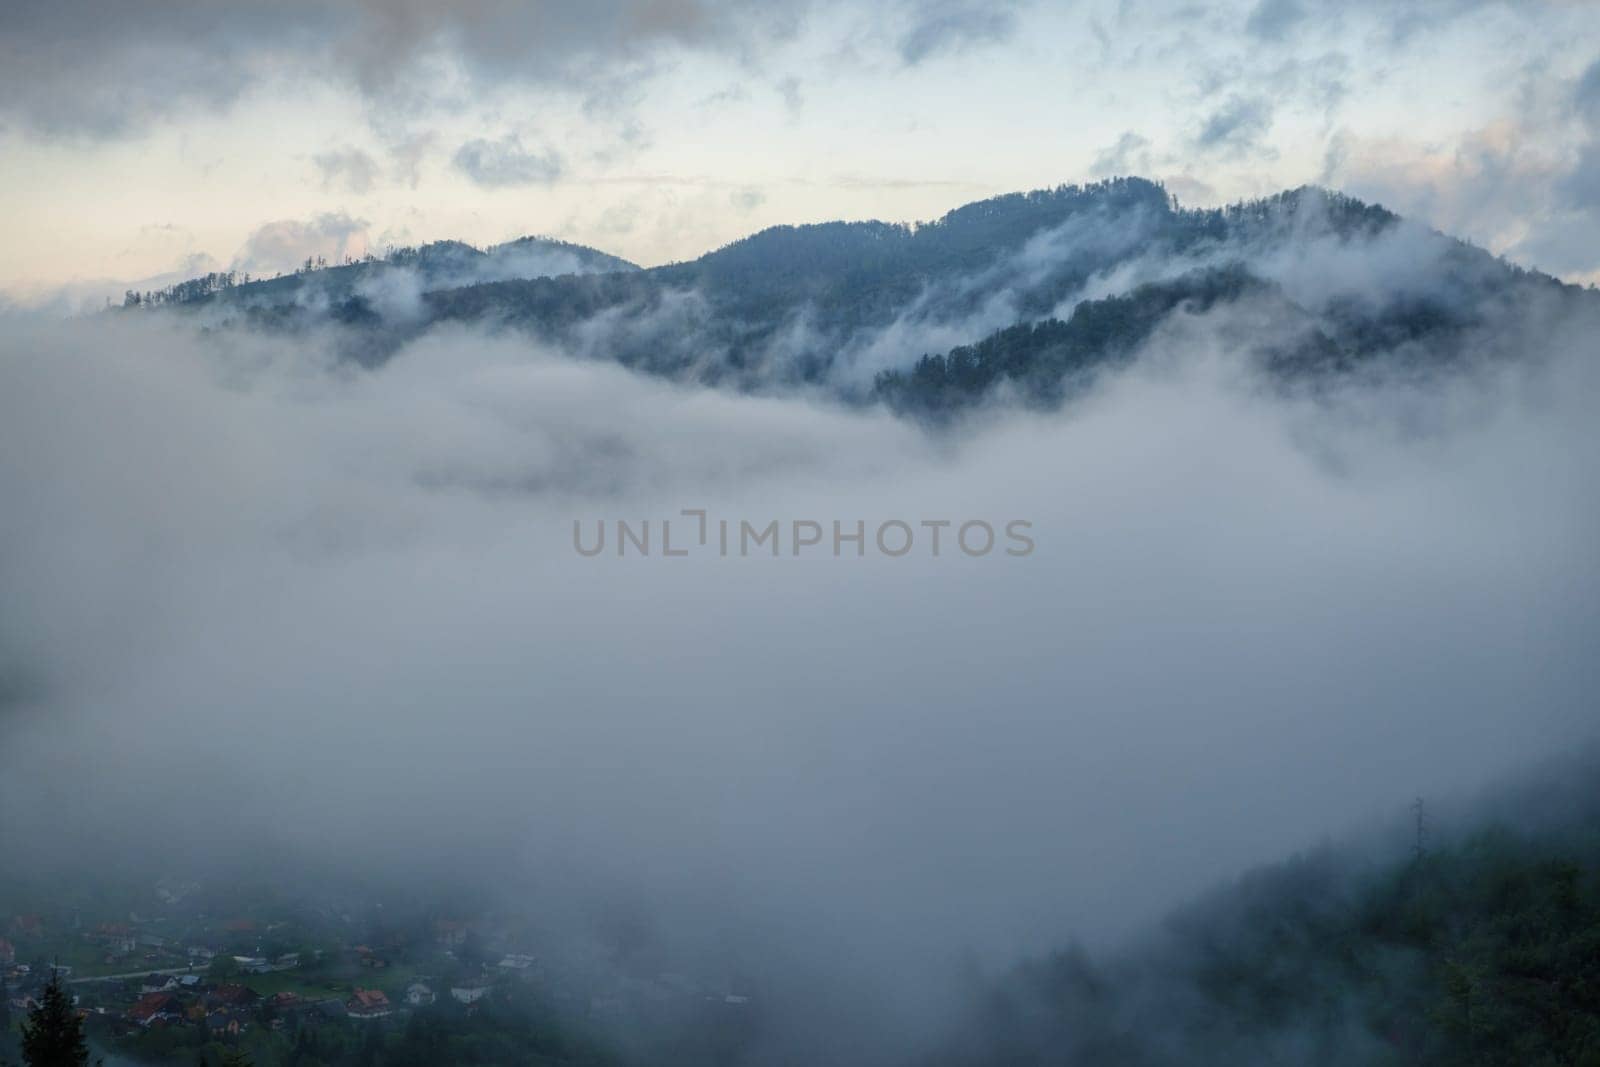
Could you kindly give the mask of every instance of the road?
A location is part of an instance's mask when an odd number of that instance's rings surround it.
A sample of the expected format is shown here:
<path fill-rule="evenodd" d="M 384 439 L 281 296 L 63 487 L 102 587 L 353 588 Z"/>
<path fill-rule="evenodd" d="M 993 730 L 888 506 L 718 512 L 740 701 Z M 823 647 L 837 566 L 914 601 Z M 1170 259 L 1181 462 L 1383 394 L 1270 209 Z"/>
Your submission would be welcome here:
<path fill-rule="evenodd" d="M 188 966 L 181 970 L 167 969 L 155 964 L 140 970 L 125 973 L 68 978 L 67 984 L 82 984 L 95 982 L 120 980 L 145 977 L 153 973 L 169 974 L 175 977 L 190 973 L 201 974 L 206 972 L 211 966 L 207 963 Z"/>

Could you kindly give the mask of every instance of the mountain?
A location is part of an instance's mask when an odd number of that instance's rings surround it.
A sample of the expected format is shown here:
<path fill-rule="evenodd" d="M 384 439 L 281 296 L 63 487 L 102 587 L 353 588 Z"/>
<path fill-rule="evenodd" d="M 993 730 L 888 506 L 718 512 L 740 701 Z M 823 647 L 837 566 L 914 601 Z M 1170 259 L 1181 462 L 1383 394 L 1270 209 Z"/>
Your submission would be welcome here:
<path fill-rule="evenodd" d="M 258 310 L 296 308 L 345 319 L 362 317 L 346 305 L 372 305 L 391 289 L 430 291 L 515 279 L 639 270 L 636 265 L 598 250 L 553 239 L 527 236 L 482 250 L 460 241 L 440 241 L 421 246 L 393 249 L 381 258 L 371 256 L 331 266 L 311 258 L 295 273 L 253 280 L 236 272 L 212 273 L 149 293 L 128 292 L 124 306 L 181 306 L 190 310 L 205 307 Z"/>
<path fill-rule="evenodd" d="M 839 222 L 771 228 L 687 262 L 642 270 L 593 250 L 545 242 L 504 246 L 485 253 L 448 241 L 377 261 L 311 271 L 265 282 L 208 289 L 168 302 L 183 310 L 279 331 L 329 327 L 341 351 L 375 364 L 433 325 L 449 322 L 521 333 L 574 356 L 608 360 L 676 379 L 752 390 L 819 385 L 846 400 L 883 402 L 906 414 L 943 420 L 996 395 L 1044 406 L 1060 403 L 1089 372 L 1123 361 L 1175 317 L 1242 308 L 1255 317 L 1248 347 L 1276 372 L 1295 375 L 1348 371 L 1387 355 L 1411 362 L 1453 360 L 1475 330 L 1520 331 L 1530 320 L 1595 298 L 1353 198 L 1310 187 L 1220 209 L 1184 209 L 1153 181 L 1120 178 L 984 200 L 920 225 Z"/>
<path fill-rule="evenodd" d="M 994 979 L 972 978 L 969 1012 L 953 1026 L 940 1052 L 917 1061 L 921 1067 L 1018 1067 L 1113 1063 L 1127 1067 L 1290 1063 L 1308 1065 L 1589 1065 L 1600 1061 L 1600 755 L 1593 748 L 1443 817 L 1424 808 L 1384 833 L 1336 846 L 1331 844 L 1252 872 L 1179 910 L 1158 930 L 1097 960 L 1075 946 L 1035 958 Z"/>

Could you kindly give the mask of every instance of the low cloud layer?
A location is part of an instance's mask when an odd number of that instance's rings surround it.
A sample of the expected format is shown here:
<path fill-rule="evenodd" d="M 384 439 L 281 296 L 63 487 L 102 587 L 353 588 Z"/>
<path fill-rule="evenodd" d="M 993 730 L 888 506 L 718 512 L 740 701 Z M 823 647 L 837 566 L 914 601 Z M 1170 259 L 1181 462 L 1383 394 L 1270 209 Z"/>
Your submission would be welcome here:
<path fill-rule="evenodd" d="M 1348 386 L 1311 400 L 1266 387 L 1233 352 L 1226 317 L 1176 317 L 1134 367 L 1059 414 L 983 419 L 959 436 L 934 438 L 883 414 L 677 387 L 503 338 L 436 330 L 375 372 L 352 372 L 301 342 L 188 332 L 151 315 L 15 326 L 0 347 L 0 585 L 0 804 L 9 853 L 42 871 L 130 859 L 205 874 L 277 856 L 395 876 L 491 879 L 534 913 L 559 915 L 577 899 L 628 898 L 677 953 L 758 967 L 775 992 L 779 1029 L 797 1061 L 891 1058 L 935 1022 L 953 961 L 965 949 L 996 962 L 1074 937 L 1101 943 L 1220 876 L 1411 799 L 1459 788 L 1592 731 L 1599 584 L 1594 362 L 1582 358 L 1591 323 L 1556 324 L 1516 366 L 1451 378 Z M 1030 520 L 1039 547 L 1027 555 L 582 557 L 571 522 L 676 518 L 687 507 L 736 521 Z"/>

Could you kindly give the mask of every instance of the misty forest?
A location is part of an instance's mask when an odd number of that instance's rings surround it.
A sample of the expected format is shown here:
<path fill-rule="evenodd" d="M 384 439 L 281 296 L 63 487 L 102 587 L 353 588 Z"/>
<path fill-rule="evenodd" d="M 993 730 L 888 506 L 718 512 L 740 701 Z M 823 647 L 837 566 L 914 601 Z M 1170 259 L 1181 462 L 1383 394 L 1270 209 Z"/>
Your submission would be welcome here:
<path fill-rule="evenodd" d="M 329 4 L 22 3 L 0 13 L 0 1062 L 0 1066 L 577 1067 L 1266 1067 L 1600 1067 L 1600 21 L 1563 0 L 1243 0 L 1202 8 L 1157 0 L 895 0 Z"/>

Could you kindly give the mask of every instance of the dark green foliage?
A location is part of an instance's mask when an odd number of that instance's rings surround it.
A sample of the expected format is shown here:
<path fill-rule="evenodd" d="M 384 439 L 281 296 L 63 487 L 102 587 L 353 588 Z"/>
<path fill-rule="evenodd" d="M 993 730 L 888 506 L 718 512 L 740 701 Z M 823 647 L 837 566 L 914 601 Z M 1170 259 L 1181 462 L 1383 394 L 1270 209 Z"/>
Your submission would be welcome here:
<path fill-rule="evenodd" d="M 602 356 L 655 373 L 746 385 L 818 382 L 832 367 L 838 351 L 868 331 L 889 326 L 916 300 L 932 301 L 927 314 L 940 322 L 967 316 L 999 292 L 1014 289 L 1025 313 L 1044 314 L 1088 277 L 1134 249 L 1132 238 L 1063 255 L 1040 278 L 1022 282 L 1008 264 L 1031 240 L 1076 220 L 1091 231 L 1141 233 L 1177 216 L 1163 188 L 1140 178 L 1120 178 L 1092 184 L 1004 196 L 966 206 L 917 227 L 880 222 L 772 227 L 691 261 L 623 276 L 536 279 L 429 294 L 430 319 L 496 323 L 521 328 L 556 343 L 583 343 L 576 329 L 604 314 L 611 323 Z M 808 339 L 793 343 L 786 332 L 801 326 Z"/>
<path fill-rule="evenodd" d="M 204 304 L 221 300 L 242 307 L 280 306 L 304 300 L 309 294 L 319 306 L 336 306 L 354 299 L 358 286 L 401 268 L 414 273 L 429 287 L 456 286 L 477 278 L 515 271 L 518 259 L 564 261 L 582 270 L 601 272 L 638 270 L 633 264 L 590 248 L 548 238 L 525 237 L 483 251 L 459 241 L 441 241 L 417 247 L 393 248 L 380 258 L 371 255 L 331 265 L 323 258 L 309 258 L 295 273 L 257 280 L 235 271 L 212 273 L 158 290 L 126 293 L 124 308 Z"/>
<path fill-rule="evenodd" d="M 1373 870 L 1330 848 L 1249 876 L 1176 915 L 1157 942 L 1097 965 L 1076 950 L 1029 963 L 992 985 L 979 987 L 974 1019 L 935 1064 L 1248 1064 L 1252 1063 L 1466 1065 L 1590 1065 L 1600 1063 L 1600 851 L 1591 828 L 1536 835 L 1490 827 L 1418 858 Z"/>
<path fill-rule="evenodd" d="M 21 1046 L 23 1061 L 27 1067 L 79 1067 L 89 1062 L 89 1052 L 81 1020 L 57 974 L 53 974 L 43 991 L 37 1007 L 30 1012 L 22 1027 Z"/>
<path fill-rule="evenodd" d="M 1380 207 L 1310 186 L 1220 209 L 1180 209 L 1161 186 L 1135 177 L 985 199 L 922 225 L 865 222 L 773 227 L 690 261 L 642 271 L 592 250 L 530 239 L 482 252 L 454 241 L 392 252 L 384 259 L 323 268 L 313 261 L 294 275 L 246 284 L 218 274 L 146 298 L 205 315 L 207 324 L 233 324 L 329 342 L 342 357 L 373 367 L 426 331 L 443 323 L 520 332 L 568 352 L 682 380 L 751 390 L 824 384 L 848 402 L 880 401 L 916 417 L 942 422 L 996 394 L 1040 407 L 1061 404 L 1094 371 L 1122 363 L 1172 315 L 1258 297 L 1282 333 L 1245 341 L 1251 355 L 1284 382 L 1310 380 L 1379 363 L 1432 366 L 1460 358 L 1466 333 L 1484 322 L 1537 318 L 1536 304 L 1561 284 L 1420 228 L 1402 231 L 1400 218 Z M 1353 269 L 1355 275 L 1407 279 L 1399 293 L 1378 284 L 1322 287 L 1301 254 L 1348 263 L 1399 257 L 1384 270 Z M 588 272 L 536 277 L 509 267 L 519 254 L 539 250 L 570 255 Z M 1158 280 L 1098 299 L 1080 297 L 1116 283 L 1119 273 Z M 948 351 L 928 353 L 926 337 L 966 341 Z M 402 272 L 410 288 L 385 286 Z"/>
<path fill-rule="evenodd" d="M 1196 312 L 1266 286 L 1237 267 L 1196 272 L 1174 281 L 1142 286 L 1126 295 L 1079 303 L 1068 321 L 1053 319 L 1007 327 L 971 346 L 958 347 L 946 355 L 925 355 L 909 372 L 885 371 L 876 378 L 875 393 L 896 410 L 934 416 L 945 416 L 981 398 L 1002 381 L 1012 383 L 1029 403 L 1044 405 L 1060 403 L 1069 384 L 1079 376 L 1132 354 L 1171 310 L 1183 305 Z"/>

